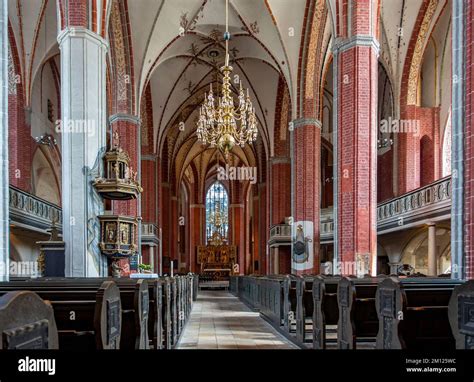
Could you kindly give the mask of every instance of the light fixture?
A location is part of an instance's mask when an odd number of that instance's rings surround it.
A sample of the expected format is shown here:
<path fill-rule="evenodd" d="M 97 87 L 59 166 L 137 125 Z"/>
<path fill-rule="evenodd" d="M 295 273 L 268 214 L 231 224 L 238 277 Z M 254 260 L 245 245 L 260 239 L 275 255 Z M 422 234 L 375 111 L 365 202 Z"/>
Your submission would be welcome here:
<path fill-rule="evenodd" d="M 237 111 L 234 105 L 234 101 L 231 92 L 231 74 L 233 69 L 229 64 L 229 49 L 228 45 L 231 36 L 229 31 L 228 22 L 229 15 L 228 8 L 228 0 L 226 0 L 226 30 L 224 37 L 226 48 L 225 65 L 220 69 L 223 74 L 222 93 L 216 106 L 211 82 L 209 94 L 205 94 L 204 101 L 200 109 L 200 114 L 197 126 L 197 135 L 199 140 L 204 144 L 208 144 L 212 147 L 217 147 L 223 152 L 225 157 L 228 157 L 229 153 L 236 144 L 242 147 L 247 143 L 251 143 L 256 140 L 258 132 L 257 128 L 258 124 L 255 113 L 255 109 L 250 100 L 249 90 L 245 93 L 242 86 L 242 81 L 240 81 L 239 99 L 239 105 Z"/>
<path fill-rule="evenodd" d="M 46 134 L 34 138 L 35 142 L 39 144 L 48 146 L 52 148 L 52 147 L 57 145 L 57 140 L 51 135 L 46 133 Z"/>

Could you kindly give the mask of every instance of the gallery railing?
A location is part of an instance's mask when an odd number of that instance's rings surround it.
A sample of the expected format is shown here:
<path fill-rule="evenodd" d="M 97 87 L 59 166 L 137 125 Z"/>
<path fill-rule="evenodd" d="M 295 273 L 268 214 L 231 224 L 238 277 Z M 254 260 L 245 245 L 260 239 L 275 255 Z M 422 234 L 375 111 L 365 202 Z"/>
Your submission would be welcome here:
<path fill-rule="evenodd" d="M 451 201 L 451 175 L 425 186 L 379 204 L 377 208 L 377 221 L 378 233 L 386 233 L 422 224 L 423 221 L 436 221 L 445 220 L 450 218 Z M 334 233 L 333 208 L 321 209 L 320 224 L 320 230 L 321 242 L 332 241 Z M 291 226 L 287 224 L 279 224 L 271 227 L 270 232 L 270 242 L 275 242 L 279 239 L 284 239 L 291 244 Z"/>
<path fill-rule="evenodd" d="M 9 200 L 10 220 L 13 225 L 23 228 L 44 233 L 53 226 L 53 222 L 60 231 L 62 226 L 62 212 L 60 207 L 29 193 L 12 186 L 9 186 Z"/>

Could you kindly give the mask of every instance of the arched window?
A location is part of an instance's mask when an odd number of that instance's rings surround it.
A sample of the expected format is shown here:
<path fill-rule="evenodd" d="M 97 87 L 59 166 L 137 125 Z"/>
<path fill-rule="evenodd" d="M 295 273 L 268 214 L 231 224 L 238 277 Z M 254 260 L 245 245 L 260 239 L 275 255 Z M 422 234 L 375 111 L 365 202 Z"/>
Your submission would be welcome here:
<path fill-rule="evenodd" d="M 210 239 L 214 232 L 219 232 L 223 238 L 227 238 L 228 230 L 228 194 L 223 184 L 216 180 L 209 188 L 206 195 L 206 240 Z"/>

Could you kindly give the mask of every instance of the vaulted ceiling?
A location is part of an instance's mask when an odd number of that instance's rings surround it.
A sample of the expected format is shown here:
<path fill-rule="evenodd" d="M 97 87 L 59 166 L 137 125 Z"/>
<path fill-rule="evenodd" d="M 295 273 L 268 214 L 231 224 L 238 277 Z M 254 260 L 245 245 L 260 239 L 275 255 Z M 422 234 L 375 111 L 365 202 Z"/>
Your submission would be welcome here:
<path fill-rule="evenodd" d="M 134 58 L 135 75 L 137 80 L 136 88 L 138 100 L 149 80 L 151 85 L 154 110 L 155 141 L 162 143 L 163 133 L 178 123 L 183 122 L 192 126 L 196 117 L 195 112 L 188 111 L 185 120 L 181 114 L 183 109 L 196 108 L 211 83 L 220 81 L 219 69 L 224 60 L 223 37 L 225 18 L 225 0 L 176 0 L 170 1 L 140 0 L 129 3 L 129 10 Z M 257 111 L 261 133 L 266 146 L 271 146 L 278 80 L 281 73 L 289 87 L 294 102 L 297 85 L 298 63 L 306 0 L 270 0 L 266 1 L 230 0 L 229 22 L 232 39 L 230 43 L 231 56 L 234 73 L 251 91 L 251 96 Z"/>
<path fill-rule="evenodd" d="M 221 80 L 219 69 L 224 61 L 223 35 L 225 20 L 225 0 L 127 0 L 127 7 L 134 81 L 132 87 L 136 100 L 141 100 L 148 86 L 151 90 L 155 152 L 161 156 L 166 141 L 167 156 L 174 161 L 170 166 L 177 180 L 190 173 L 189 166 L 195 171 L 206 172 L 215 162 L 215 150 L 199 145 L 194 134 L 199 106 L 212 83 L 216 93 Z M 256 109 L 259 125 L 259 142 L 251 147 L 235 150 L 234 156 L 238 163 L 256 165 L 264 152 L 267 158 L 273 155 L 273 144 L 279 79 L 284 80 L 288 88 L 292 118 L 298 117 L 298 95 L 300 55 L 302 41 L 307 44 L 309 29 L 304 24 L 308 0 L 230 0 L 229 26 L 233 37 L 230 42 L 231 62 L 236 76 L 250 92 L 252 101 Z M 57 0 L 8 0 L 10 25 L 16 43 L 25 91 L 25 103 L 30 106 L 32 84 L 41 66 L 50 57 L 60 53 L 57 44 L 58 22 Z M 395 100 L 399 97 L 406 56 L 423 0 L 381 0 L 380 16 L 380 30 L 381 60 L 393 85 Z M 432 10 L 421 49 L 422 54 L 430 39 L 440 50 L 449 51 L 446 27 L 440 28 L 440 33 L 431 33 L 437 24 L 449 24 L 449 0 L 430 0 L 426 2 Z M 322 31 L 324 50 L 317 55 L 324 63 L 321 70 L 325 70 L 331 56 L 329 47 L 335 29 L 336 9 L 341 9 L 342 0 L 322 0 L 328 9 L 330 17 L 318 26 Z M 141 102 L 135 102 L 134 114 L 139 115 Z M 443 117 L 448 112 L 442 110 Z"/>

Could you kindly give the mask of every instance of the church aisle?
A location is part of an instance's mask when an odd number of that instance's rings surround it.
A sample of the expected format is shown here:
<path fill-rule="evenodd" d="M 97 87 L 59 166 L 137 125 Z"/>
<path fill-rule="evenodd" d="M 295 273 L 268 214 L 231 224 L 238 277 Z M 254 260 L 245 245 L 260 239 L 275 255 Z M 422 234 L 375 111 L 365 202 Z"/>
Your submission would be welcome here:
<path fill-rule="evenodd" d="M 192 312 L 177 349 L 297 349 L 297 347 L 281 335 L 255 312 L 252 311 L 235 297 L 226 291 L 200 291 L 198 298 L 193 307 Z"/>

